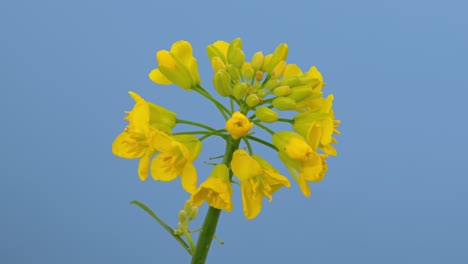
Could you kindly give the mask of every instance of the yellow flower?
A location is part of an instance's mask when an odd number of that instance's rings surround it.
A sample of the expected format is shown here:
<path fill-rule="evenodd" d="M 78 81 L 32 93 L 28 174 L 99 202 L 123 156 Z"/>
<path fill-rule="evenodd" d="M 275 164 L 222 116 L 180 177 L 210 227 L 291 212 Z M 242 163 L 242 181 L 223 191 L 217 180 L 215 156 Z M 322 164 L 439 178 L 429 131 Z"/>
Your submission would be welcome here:
<path fill-rule="evenodd" d="M 284 163 L 288 170 L 299 185 L 301 190 L 306 197 L 310 196 L 310 189 L 306 181 L 318 181 L 322 180 L 326 171 L 326 165 L 324 160 L 324 156 L 318 154 L 307 144 L 302 136 L 288 131 L 282 131 L 274 134 L 273 137 L 273 143 L 278 148 L 280 160 Z"/>
<path fill-rule="evenodd" d="M 197 62 L 193 55 L 191 43 L 181 40 L 173 44 L 170 51 L 164 50 L 158 51 L 156 55 L 159 67 L 150 71 L 149 78 L 156 83 L 166 85 L 174 83 L 186 90 L 190 90 L 195 86 L 200 84 L 200 80 Z"/>
<path fill-rule="evenodd" d="M 288 179 L 280 174 L 269 163 L 258 156 L 254 155 L 251 158 L 244 150 L 240 149 L 234 152 L 231 167 L 232 171 L 241 182 L 241 187 L 244 214 L 247 219 L 253 219 L 260 213 L 262 205 L 262 200 L 263 196 L 267 196 L 271 202 L 272 198 L 271 195 L 283 186 L 290 187 L 290 183 Z"/>
<path fill-rule="evenodd" d="M 177 135 L 172 137 L 163 133 L 159 133 L 152 138 L 152 145 L 161 152 L 161 153 L 152 160 L 151 165 L 151 174 L 154 180 L 160 180 L 165 182 L 174 180 L 179 175 L 181 179 L 182 186 L 187 192 L 192 193 L 196 190 L 197 180 L 197 174 L 193 162 L 197 157 L 201 149 L 201 142 L 194 135 Z"/>
<path fill-rule="evenodd" d="M 226 165 L 222 164 L 217 164 L 214 168 L 212 172 L 206 181 L 202 183 L 200 187 L 193 193 L 190 199 L 191 204 L 196 206 L 200 206 L 205 201 L 207 201 L 209 205 L 215 208 L 224 210 L 230 212 L 233 206 L 231 198 L 233 193 L 231 184 L 229 178 L 229 170 Z"/>
<path fill-rule="evenodd" d="M 246 116 L 239 112 L 235 112 L 232 116 L 226 123 L 225 128 L 231 135 L 234 139 L 237 139 L 246 135 L 247 135 L 251 128 L 253 127 L 253 123 L 249 121 L 249 120 Z"/>
<path fill-rule="evenodd" d="M 339 131 L 336 129 L 340 121 L 334 119 L 334 114 L 332 108 L 333 95 L 329 95 L 326 99 L 322 99 L 320 104 L 313 110 L 301 113 L 295 116 L 294 119 L 293 129 L 306 138 L 307 143 L 315 150 L 319 148 L 323 150 L 327 154 L 335 156 L 337 153 L 335 149 L 330 143 L 336 143 L 336 140 L 332 137 L 333 133 L 339 134 Z"/>
<path fill-rule="evenodd" d="M 130 123 L 122 133 L 117 136 L 112 145 L 112 151 L 114 155 L 124 158 L 131 159 L 140 158 L 138 173 L 139 177 L 143 181 L 147 179 L 151 156 L 157 152 L 157 149 L 152 146 L 151 142 L 155 134 L 161 133 L 160 130 L 170 133 L 171 130 L 175 125 L 176 114 L 164 108 L 152 103 L 146 101 L 136 93 L 130 91 L 129 93 L 134 100 L 135 104 L 132 110 L 127 112 L 125 119 Z"/>

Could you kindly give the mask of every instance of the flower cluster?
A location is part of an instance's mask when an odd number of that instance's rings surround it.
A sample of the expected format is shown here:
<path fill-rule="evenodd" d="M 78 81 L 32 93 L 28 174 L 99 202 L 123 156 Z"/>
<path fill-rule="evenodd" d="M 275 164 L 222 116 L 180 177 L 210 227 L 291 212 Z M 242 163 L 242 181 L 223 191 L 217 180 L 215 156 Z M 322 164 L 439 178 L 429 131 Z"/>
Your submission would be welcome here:
<path fill-rule="evenodd" d="M 242 42 L 239 38 L 229 42 L 217 41 L 207 46 L 207 51 L 214 73 L 212 81 L 214 91 L 230 103 L 224 104 L 217 99 L 216 95 L 203 88 L 199 77 L 197 61 L 194 57 L 190 43 L 186 41 L 179 41 L 173 44 L 170 51 L 164 50 L 158 51 L 156 55 L 158 67 L 150 72 L 149 77 L 154 83 L 165 85 L 174 84 L 185 90 L 194 91 L 213 103 L 225 119 L 222 128 L 213 128 L 200 123 L 178 119 L 175 113 L 145 100 L 134 92 L 129 92 L 135 102 L 133 109 L 127 113 L 128 126 L 114 141 L 112 148 L 114 155 L 125 158 L 140 158 L 138 173 L 141 180 L 145 180 L 150 170 L 153 180 L 170 181 L 180 176 L 183 188 L 191 195 L 189 202 L 196 207 L 206 202 L 212 207 L 230 212 L 234 206 L 232 201 L 234 176 L 238 179 L 242 196 L 243 211 L 247 219 L 255 218 L 261 211 L 263 197 L 267 197 L 271 202 L 273 194 L 282 187 L 290 187 L 290 182 L 286 176 L 281 175 L 275 167 L 254 152 L 251 142 L 263 144 L 275 151 L 304 195 L 309 197 L 311 192 L 308 182 L 316 182 L 322 180 L 327 170 L 326 158 L 338 154 L 333 145 L 337 143 L 334 134 L 339 134 L 337 127 L 341 121 L 335 119 L 332 106 L 333 95 L 324 96 L 322 90 L 325 85 L 321 74 L 314 65 L 304 72 L 295 64 L 287 64 L 288 46 L 280 43 L 272 54 L 254 53 L 249 62 L 242 48 Z M 203 140 L 212 136 L 218 136 L 226 140 L 226 149 L 221 161 L 215 165 L 210 175 L 198 186 L 197 181 L 197 173 L 193 163 L 201 149 Z M 206 131 L 185 131 L 174 133 L 172 131 L 176 124 L 195 125 Z M 275 131 L 272 123 L 285 122 L 292 125 L 291 131 Z M 252 128 L 268 131 L 272 138 L 267 140 L 255 137 Z M 245 148 L 241 148 L 241 143 L 245 144 Z"/>

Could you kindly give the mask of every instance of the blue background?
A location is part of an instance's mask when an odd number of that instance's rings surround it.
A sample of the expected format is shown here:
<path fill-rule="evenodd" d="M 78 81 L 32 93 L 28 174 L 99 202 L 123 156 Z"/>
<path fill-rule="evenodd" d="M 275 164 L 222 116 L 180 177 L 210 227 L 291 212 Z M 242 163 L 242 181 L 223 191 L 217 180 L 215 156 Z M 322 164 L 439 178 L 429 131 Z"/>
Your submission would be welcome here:
<path fill-rule="evenodd" d="M 233 212 L 222 215 L 217 233 L 225 242 L 224 247 L 214 242 L 207 263 L 468 263 L 468 197 L 466 101 L 467 94 L 468 26 L 467 1 L 235 1 L 228 3 L 217 1 L 18 1 L 0 2 L 0 85 L 1 91 L 0 142 L 0 263 L 189 263 L 189 257 L 171 237 L 143 211 L 128 203 L 135 198 L 145 203 L 172 226 L 176 225 L 178 211 L 189 196 L 182 189 L 178 180 L 168 183 L 137 180 L 137 160 L 125 160 L 111 155 L 111 143 L 125 126 L 123 111 L 131 109 L 133 102 L 126 92 L 131 89 L 152 101 L 177 112 L 180 118 L 197 120 L 221 128 L 224 124 L 220 115 L 213 115 L 214 108 L 194 93 L 187 93 L 175 86 L 157 86 L 146 77 L 156 65 L 155 52 L 182 38 L 192 43 L 204 86 L 211 89 L 211 67 L 206 57 L 205 46 L 219 39 L 230 41 L 241 36 L 248 59 L 258 49 L 270 54 L 281 41 L 290 46 L 288 62 L 306 68 L 315 64 L 325 77 L 325 93 L 335 93 L 335 113 L 342 122 L 337 156 L 329 159 L 329 171 L 322 182 L 312 184 L 312 197 L 304 198 L 296 184 L 275 194 L 272 203 L 265 202 L 262 212 L 256 219 L 248 221 L 243 217 L 239 189 L 235 190 Z M 208 140 L 197 163 L 200 179 L 204 179 L 211 169 L 202 162 L 223 152 L 222 141 Z M 287 174 L 274 153 L 256 145 L 258 152 Z M 191 227 L 201 226 L 201 216 Z"/>

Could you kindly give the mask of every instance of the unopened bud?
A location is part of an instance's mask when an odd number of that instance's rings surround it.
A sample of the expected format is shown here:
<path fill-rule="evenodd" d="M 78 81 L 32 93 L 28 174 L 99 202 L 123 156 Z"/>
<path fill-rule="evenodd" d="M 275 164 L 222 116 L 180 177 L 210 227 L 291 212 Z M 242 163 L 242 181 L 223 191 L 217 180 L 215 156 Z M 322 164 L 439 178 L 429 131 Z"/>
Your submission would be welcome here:
<path fill-rule="evenodd" d="M 183 232 L 180 228 L 176 228 L 172 231 L 174 231 L 174 235 L 178 235 L 179 236 L 183 234 Z M 179 225 L 180 227 L 180 222 Z"/>
<path fill-rule="evenodd" d="M 245 77 L 247 80 L 251 81 L 254 75 L 254 69 L 251 63 L 247 62 L 243 64 L 242 69 L 242 73 Z"/>
<path fill-rule="evenodd" d="M 251 107 L 254 107 L 259 104 L 260 100 L 260 98 L 255 94 L 251 94 L 247 96 L 246 100 L 246 104 Z"/>
<path fill-rule="evenodd" d="M 228 96 L 232 94 L 231 81 L 231 77 L 227 71 L 223 70 L 219 70 L 214 76 L 213 80 L 213 84 L 215 88 L 218 93 L 219 94 L 224 97 Z"/>
<path fill-rule="evenodd" d="M 268 81 L 265 85 L 266 88 L 273 89 L 279 86 L 280 85 L 280 81 L 277 79 L 272 79 Z"/>
<path fill-rule="evenodd" d="M 268 72 L 271 73 L 276 66 L 281 62 L 279 61 L 285 61 L 287 57 L 288 53 L 288 48 L 287 44 L 283 43 L 281 44 L 279 44 L 272 55 L 271 59 L 266 68 L 264 69 Z"/>
<path fill-rule="evenodd" d="M 213 59 L 211 61 L 213 70 L 215 73 L 222 69 L 226 69 L 224 68 L 226 67 L 224 63 L 220 57 L 213 57 Z"/>
<path fill-rule="evenodd" d="M 270 65 L 271 63 L 271 59 L 273 54 L 269 54 L 264 57 L 264 59 L 262 69 L 262 71 L 268 72 L 267 69 L 272 67 Z"/>
<path fill-rule="evenodd" d="M 236 84 L 233 88 L 232 94 L 235 98 L 240 99 L 244 98 L 246 96 L 249 86 L 247 83 L 242 83 L 244 82 Z"/>
<path fill-rule="evenodd" d="M 193 220 L 197 217 L 198 213 L 198 208 L 197 206 L 193 206 L 192 209 L 192 211 L 190 215 L 189 216 L 189 220 Z"/>
<path fill-rule="evenodd" d="M 263 72 L 261 71 L 257 71 L 255 77 L 258 82 L 260 82 L 263 78 Z"/>
<path fill-rule="evenodd" d="M 271 77 L 274 78 L 280 78 L 282 75 L 286 67 L 286 62 L 283 60 L 282 60 L 275 66 L 271 73 Z"/>
<path fill-rule="evenodd" d="M 243 52 L 242 51 L 242 40 L 239 38 L 235 38 L 230 44 L 228 49 L 227 56 L 228 63 L 232 64 L 239 68 L 241 67 L 243 62 L 244 62 L 245 56 Z M 237 64 L 241 63 L 240 66 Z"/>
<path fill-rule="evenodd" d="M 179 60 L 174 57 L 169 51 L 165 50 L 161 50 L 156 53 L 159 66 L 158 69 L 167 79 L 176 84 L 182 88 L 186 90 L 191 90 L 193 84 L 193 80 L 191 74 L 186 66 Z"/>
<path fill-rule="evenodd" d="M 257 91 L 257 95 L 261 98 L 263 98 L 267 96 L 270 92 L 270 90 L 266 88 L 262 89 L 260 89 Z"/>
<path fill-rule="evenodd" d="M 270 123 L 274 122 L 278 120 L 278 114 L 274 111 L 271 109 L 267 107 L 260 107 L 255 110 L 255 114 L 257 118 L 261 121 L 266 123 Z"/>
<path fill-rule="evenodd" d="M 187 214 L 184 210 L 180 210 L 178 214 L 178 217 L 179 221 L 181 224 L 185 222 L 187 218 Z"/>
<path fill-rule="evenodd" d="M 228 65 L 227 65 L 226 69 L 229 74 L 231 78 L 231 81 L 235 84 L 237 84 L 239 81 L 241 77 L 241 73 L 240 72 L 234 65 L 230 64 Z"/>
<path fill-rule="evenodd" d="M 291 92 L 291 88 L 289 86 L 283 85 L 278 87 L 273 90 L 273 94 L 276 96 L 288 96 Z"/>
<path fill-rule="evenodd" d="M 299 81 L 299 77 L 295 76 L 289 76 L 284 78 L 280 81 L 280 85 L 286 85 L 292 87 L 296 85 Z"/>
<path fill-rule="evenodd" d="M 211 60 L 215 57 L 219 57 L 224 63 L 228 62 L 226 60 L 226 58 L 222 51 L 218 49 L 215 45 L 211 44 L 209 45 L 208 45 L 206 50 L 209 58 L 211 62 Z"/>
<path fill-rule="evenodd" d="M 279 98 L 275 98 L 272 102 L 272 104 L 276 109 L 281 110 L 295 110 L 296 108 L 296 104 L 295 100 L 292 99 L 287 97 L 277 97 Z"/>
<path fill-rule="evenodd" d="M 255 70 L 257 71 L 261 69 L 263 65 L 264 61 L 264 56 L 262 52 L 260 51 L 258 52 L 257 52 L 253 55 L 252 60 L 251 62 L 254 69 Z"/>
<path fill-rule="evenodd" d="M 299 80 L 298 85 L 307 85 L 313 87 L 320 83 L 320 80 L 318 78 L 314 77 L 303 76 L 305 77 L 300 77 Z"/>
<path fill-rule="evenodd" d="M 230 63 L 234 65 L 236 68 L 241 69 L 241 68 L 244 63 L 245 59 L 245 55 L 243 51 L 239 48 L 236 48 L 233 52 Z"/>
<path fill-rule="evenodd" d="M 299 86 L 291 88 L 291 93 L 288 97 L 295 100 L 296 102 L 299 101 L 300 101 L 307 97 L 313 93 L 312 88 L 311 88 L 308 86 Z"/>

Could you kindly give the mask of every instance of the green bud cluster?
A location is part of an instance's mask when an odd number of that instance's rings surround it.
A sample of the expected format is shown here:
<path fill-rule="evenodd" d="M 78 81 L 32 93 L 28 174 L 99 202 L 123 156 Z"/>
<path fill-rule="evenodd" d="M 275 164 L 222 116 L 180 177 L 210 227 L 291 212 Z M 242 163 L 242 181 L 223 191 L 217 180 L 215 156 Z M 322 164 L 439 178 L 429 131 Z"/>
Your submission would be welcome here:
<path fill-rule="evenodd" d="M 198 207 L 196 206 L 192 206 L 189 201 L 186 201 L 184 205 L 184 209 L 179 211 L 178 216 L 178 228 L 174 228 L 174 234 L 177 235 L 185 235 L 189 233 L 189 226 L 190 222 L 196 218 L 198 214 Z"/>
<path fill-rule="evenodd" d="M 215 72 L 213 80 L 214 87 L 218 94 L 224 97 L 230 97 L 240 101 L 245 106 L 255 111 L 257 117 L 261 122 L 271 123 L 278 120 L 278 113 L 274 110 L 285 111 L 299 111 L 307 106 L 310 101 L 315 99 L 321 97 L 321 89 L 316 88 L 322 85 L 318 77 L 310 73 L 303 73 L 295 64 L 289 65 L 286 62 L 288 54 L 288 46 L 283 43 L 278 45 L 273 53 L 265 55 L 261 51 L 254 53 L 249 62 L 245 60 L 246 57 L 242 49 L 242 40 L 238 38 L 229 43 L 225 42 L 216 42 L 208 46 L 207 52 L 212 64 L 212 67 Z"/>

